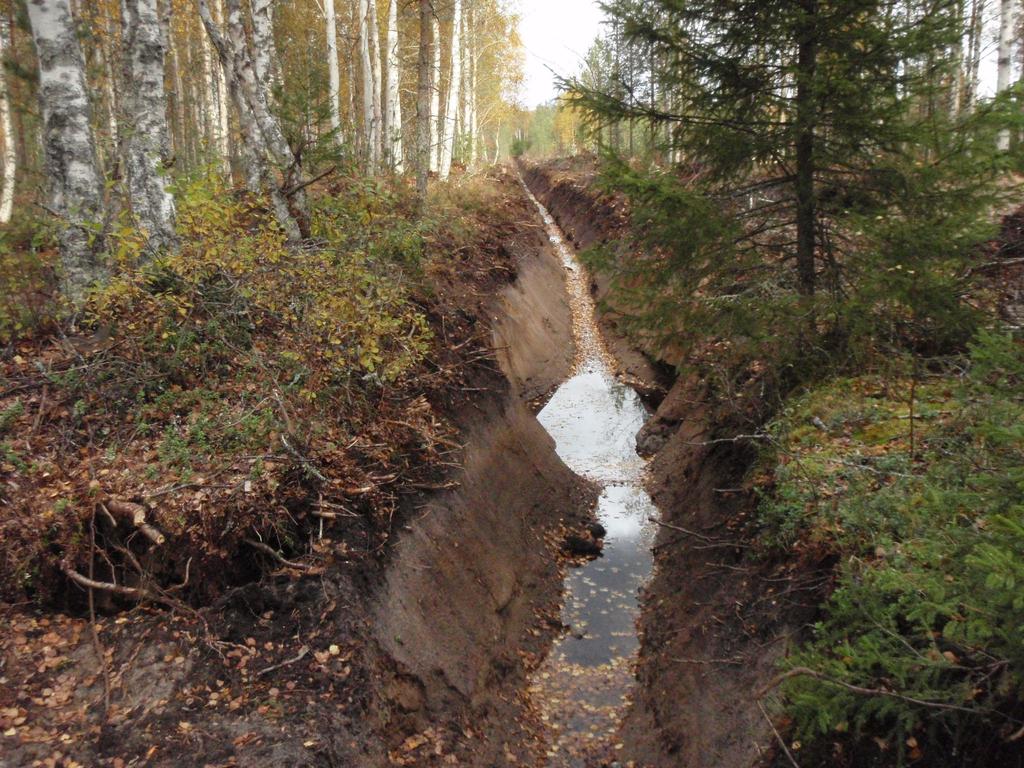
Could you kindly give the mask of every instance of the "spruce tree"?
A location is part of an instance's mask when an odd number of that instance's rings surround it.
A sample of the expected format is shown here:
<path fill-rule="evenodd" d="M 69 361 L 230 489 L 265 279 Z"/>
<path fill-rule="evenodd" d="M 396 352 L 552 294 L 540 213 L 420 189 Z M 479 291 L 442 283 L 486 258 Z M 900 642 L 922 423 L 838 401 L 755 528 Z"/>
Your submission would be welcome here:
<path fill-rule="evenodd" d="M 742 259 L 752 256 L 759 270 L 770 257 L 792 266 L 768 293 L 799 295 L 803 314 L 810 298 L 822 287 L 836 301 L 848 301 L 869 261 L 888 248 L 884 261 L 897 252 L 886 243 L 898 224 L 900 241 L 905 246 L 907 226 L 938 228 L 950 245 L 927 255 L 940 261 L 979 234 L 977 222 L 994 169 L 990 152 L 975 138 L 985 110 L 956 123 L 947 102 L 962 25 L 957 0 L 916 1 L 838 0 L 610 0 L 602 5 L 626 43 L 651 53 L 659 100 L 622 82 L 601 88 L 581 79 L 565 83 L 571 101 L 601 127 L 628 121 L 648 121 L 668 138 L 667 157 L 682 158 L 687 170 L 687 192 L 665 193 L 665 179 L 642 181 L 623 165 L 617 182 L 648 198 L 648 212 L 664 205 L 647 219 L 648 246 L 675 253 L 666 263 L 691 271 L 690 286 L 707 286 L 715 274 L 736 273 Z M 677 226 L 707 215 L 720 216 L 721 227 L 700 226 L 714 235 L 710 242 L 700 243 Z M 932 301 L 936 298 L 918 285 L 899 300 Z M 745 279 L 740 290 L 724 291 L 739 297 L 755 283 Z M 926 256 L 903 251 L 900 257 Z"/>

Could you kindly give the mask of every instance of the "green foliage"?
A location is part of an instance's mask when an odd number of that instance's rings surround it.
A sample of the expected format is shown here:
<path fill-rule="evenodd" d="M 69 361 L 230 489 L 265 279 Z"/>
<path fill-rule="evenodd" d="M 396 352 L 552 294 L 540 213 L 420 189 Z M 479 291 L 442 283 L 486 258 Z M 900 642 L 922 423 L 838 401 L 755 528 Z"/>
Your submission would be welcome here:
<path fill-rule="evenodd" d="M 385 238 L 377 238 L 372 219 L 391 203 L 377 195 L 323 201 L 314 228 L 327 245 L 298 252 L 286 247 L 283 235 L 254 200 L 233 200 L 221 192 L 213 179 L 202 179 L 185 191 L 178 204 L 182 250 L 142 274 L 126 269 L 95 297 L 91 307 L 95 323 L 110 326 L 141 340 L 151 363 L 174 381 L 224 370 L 238 363 L 239 352 L 248 352 L 282 373 L 300 367 L 313 373 L 305 393 L 314 398 L 317 384 L 343 384 L 361 375 L 383 382 L 394 381 L 421 359 L 430 341 L 426 321 L 410 301 L 399 264 L 417 261 L 423 245 L 406 227 Z M 252 349 L 257 337 L 275 339 L 275 348 Z M 120 260 L 130 266 L 131 253 Z"/>
<path fill-rule="evenodd" d="M 54 297 L 56 281 L 55 265 L 56 257 L 54 233 L 48 222 L 19 215 L 7 228 L 0 232 L 0 344 L 5 344 L 16 338 L 31 334 L 41 327 L 52 323 L 58 312 L 58 304 Z"/>
<path fill-rule="evenodd" d="M 13 445 L 9 440 L 0 441 L 0 467 L 6 471 L 10 469 L 17 472 L 24 472 L 28 469 L 28 465 L 18 450 Z"/>
<path fill-rule="evenodd" d="M 19 399 L 7 407 L 0 410 L 0 436 L 6 434 L 21 417 L 24 413 L 24 406 Z"/>
<path fill-rule="evenodd" d="M 532 140 L 528 137 L 518 136 L 513 139 L 511 144 L 510 153 L 513 158 L 518 158 L 523 156 L 532 146 Z"/>
<path fill-rule="evenodd" d="M 785 684 L 786 707 L 811 754 L 831 754 L 833 741 L 879 736 L 900 763 L 924 757 L 929 765 L 960 765 L 965 749 L 993 753 L 1019 713 L 1024 674 L 1024 488 L 1024 345 L 1007 336 L 983 332 L 971 346 L 969 374 L 960 381 L 942 376 L 916 388 L 916 444 L 909 443 L 909 382 L 883 391 L 876 376 L 843 381 L 809 394 L 785 413 L 773 429 L 777 451 L 766 463 L 788 456 L 774 473 L 775 490 L 761 508 L 767 540 L 819 558 L 828 551 L 840 557 L 838 583 L 810 640 L 787 661 L 788 666 L 810 668 L 832 680 L 877 692 L 867 696 L 823 679 L 796 676 Z M 815 415 L 830 428 L 827 435 L 808 423 Z"/>
<path fill-rule="evenodd" d="M 961 34 L 959 3 L 909 4 L 897 14 L 873 0 L 830 3 L 609 0 L 605 5 L 622 40 L 611 71 L 570 81 L 568 102 L 583 111 L 595 131 L 613 132 L 635 123 L 661 138 L 682 163 L 669 169 L 626 164 L 612 154 L 605 164 L 604 183 L 609 192 L 624 195 L 632 211 L 631 248 L 597 260 L 615 279 L 613 302 L 630 316 L 638 333 L 655 334 L 687 359 L 714 344 L 717 361 L 728 369 L 758 359 L 799 379 L 863 360 L 880 347 L 945 353 L 960 348 L 976 329 L 976 316 L 961 300 L 965 261 L 972 247 L 994 233 L 988 222 L 1013 159 L 996 151 L 997 130 L 1016 124 L 1013 97 L 1003 97 L 960 116 L 949 117 L 949 50 Z M 654 62 L 650 99 L 621 70 L 633 53 Z"/>

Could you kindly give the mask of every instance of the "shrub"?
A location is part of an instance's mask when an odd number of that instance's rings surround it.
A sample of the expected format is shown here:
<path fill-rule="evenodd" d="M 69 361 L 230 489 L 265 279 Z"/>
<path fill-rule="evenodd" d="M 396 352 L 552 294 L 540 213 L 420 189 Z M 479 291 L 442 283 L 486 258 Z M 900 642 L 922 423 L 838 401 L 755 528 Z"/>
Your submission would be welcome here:
<path fill-rule="evenodd" d="M 895 439 L 883 431 L 853 430 L 816 441 L 843 441 L 838 453 L 801 444 L 801 425 L 829 399 L 811 396 L 781 419 L 776 438 L 796 457 L 776 474 L 777 490 L 763 509 L 766 529 L 780 543 L 801 547 L 813 540 L 841 555 L 838 583 L 809 641 L 787 662 L 787 666 L 809 668 L 828 680 L 798 675 L 785 683 L 786 708 L 793 718 L 797 737 L 828 755 L 836 748 L 832 742 L 874 736 L 898 764 L 923 758 L 931 765 L 961 765 L 965 746 L 982 755 L 997 752 L 1002 739 L 1018 726 L 1024 682 L 1024 504 L 1024 345 L 1007 336 L 982 332 L 971 346 L 969 373 L 960 380 L 939 379 L 920 392 L 918 442 L 913 456 L 905 434 Z M 894 417 L 907 402 L 881 397 L 878 405 Z M 867 471 L 856 469 L 858 453 L 866 458 Z"/>

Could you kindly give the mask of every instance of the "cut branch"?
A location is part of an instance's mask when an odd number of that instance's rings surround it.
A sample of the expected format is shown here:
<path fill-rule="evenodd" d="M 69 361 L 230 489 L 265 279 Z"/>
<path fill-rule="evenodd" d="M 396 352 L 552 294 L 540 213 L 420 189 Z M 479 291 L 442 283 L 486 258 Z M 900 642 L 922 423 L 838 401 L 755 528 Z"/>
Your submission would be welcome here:
<path fill-rule="evenodd" d="M 145 507 L 137 503 L 114 499 L 108 499 L 103 506 L 107 511 L 129 520 L 136 529 L 157 546 L 164 544 L 166 540 L 165 536 L 157 529 L 146 521 L 147 511 Z"/>

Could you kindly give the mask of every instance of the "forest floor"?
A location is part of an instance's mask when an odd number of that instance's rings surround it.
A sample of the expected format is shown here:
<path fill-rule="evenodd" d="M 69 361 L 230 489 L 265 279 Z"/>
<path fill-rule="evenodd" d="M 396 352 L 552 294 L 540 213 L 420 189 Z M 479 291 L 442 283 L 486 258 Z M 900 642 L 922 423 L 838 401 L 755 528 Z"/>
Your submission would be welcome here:
<path fill-rule="evenodd" d="M 245 304 L 246 328 L 207 356 L 157 367 L 175 353 L 159 344 L 213 344 L 210 329 L 230 322 L 219 307 L 237 308 L 234 295 L 186 296 L 156 332 L 145 316 L 66 335 L 43 326 L 3 354 L 0 384 L 0 600 L 0 766 L 455 765 L 536 764 L 545 749 L 539 714 L 523 693 L 557 629 L 563 537 L 587 523 L 595 492 L 565 469 L 533 415 L 534 406 L 566 376 L 572 359 L 570 322 L 557 261 L 514 175 L 499 171 L 434 204 L 444 224 L 414 235 L 425 244 L 408 299 L 427 321 L 429 342 L 420 362 L 393 379 L 336 387 L 328 381 L 320 400 L 309 396 L 317 369 L 296 364 L 281 376 L 279 352 L 304 351 L 288 334 L 288 312 L 315 288 L 304 282 L 271 309 Z M 363 249 L 372 251 L 407 211 L 402 197 L 379 200 L 365 190 L 334 189 L 323 194 L 354 209 L 353 220 L 376 222 Z"/>

